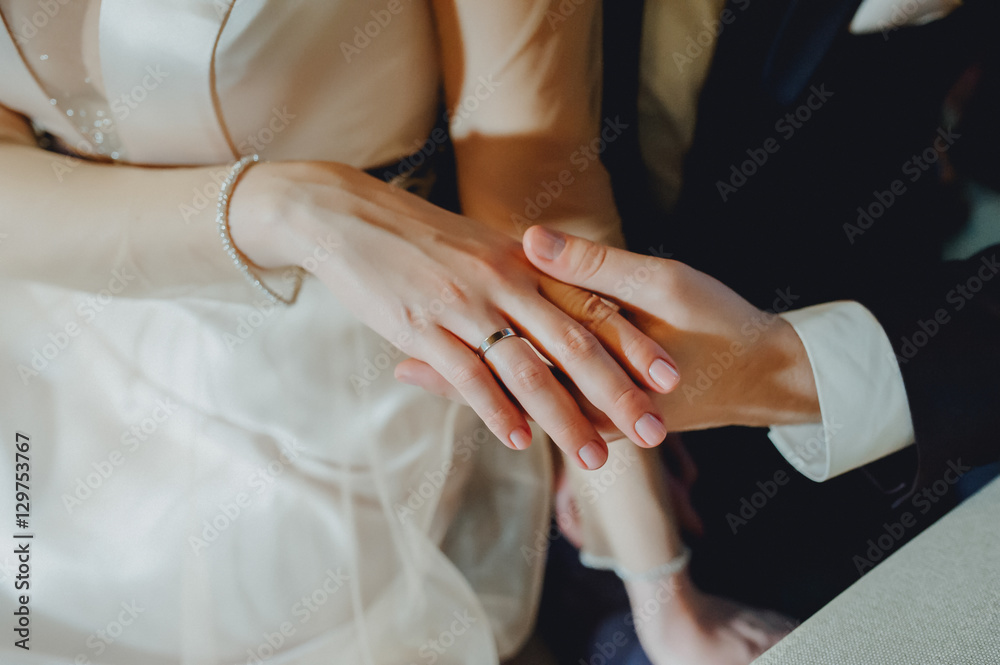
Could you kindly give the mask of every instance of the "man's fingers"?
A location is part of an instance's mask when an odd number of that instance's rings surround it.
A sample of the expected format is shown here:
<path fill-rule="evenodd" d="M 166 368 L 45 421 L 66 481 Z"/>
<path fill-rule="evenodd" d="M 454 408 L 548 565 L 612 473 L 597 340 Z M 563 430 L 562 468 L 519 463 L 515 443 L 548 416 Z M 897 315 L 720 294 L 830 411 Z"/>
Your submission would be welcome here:
<path fill-rule="evenodd" d="M 618 363 L 639 383 L 660 393 L 670 392 L 679 384 L 679 377 L 674 360 L 659 344 L 651 339 L 620 314 L 617 306 L 592 293 L 561 282 L 543 278 L 540 283 L 540 293 L 569 316 L 579 322 L 591 332 Z"/>
<path fill-rule="evenodd" d="M 535 226 L 528 229 L 523 236 L 523 249 L 530 262 L 540 270 L 556 279 L 608 297 L 617 301 L 646 307 L 659 305 L 657 296 L 663 297 L 662 293 L 657 294 L 651 285 L 653 273 L 667 269 L 668 260 L 645 256 L 598 244 L 585 239 L 551 230 L 541 226 Z"/>

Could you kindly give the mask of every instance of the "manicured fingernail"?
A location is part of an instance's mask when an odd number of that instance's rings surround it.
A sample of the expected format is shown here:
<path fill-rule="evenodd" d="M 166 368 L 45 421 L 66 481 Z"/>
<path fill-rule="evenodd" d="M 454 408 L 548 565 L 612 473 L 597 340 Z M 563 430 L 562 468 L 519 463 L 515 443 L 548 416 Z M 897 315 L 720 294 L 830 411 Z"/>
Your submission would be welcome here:
<path fill-rule="evenodd" d="M 666 428 L 663 423 L 659 418 L 652 414 L 646 413 L 635 423 L 635 429 L 640 438 L 650 447 L 658 445 L 665 439 L 667 432 Z"/>
<path fill-rule="evenodd" d="M 587 469 L 594 470 L 598 469 L 605 463 L 607 456 L 603 446 L 596 442 L 591 442 L 582 448 L 578 454 L 580 460 Z"/>
<path fill-rule="evenodd" d="M 524 428 L 520 428 L 510 433 L 510 442 L 513 447 L 518 450 L 524 450 L 531 444 L 532 438 L 530 430 Z"/>
<path fill-rule="evenodd" d="M 652 364 L 649 369 L 649 375 L 663 390 L 668 391 L 673 389 L 678 384 L 680 379 L 678 371 L 671 365 L 664 360 L 658 358 Z"/>
<path fill-rule="evenodd" d="M 555 232 L 540 226 L 533 236 L 531 243 L 531 248 L 537 256 L 546 260 L 554 260 L 560 255 L 564 248 L 566 243 L 565 238 L 561 233 Z"/>

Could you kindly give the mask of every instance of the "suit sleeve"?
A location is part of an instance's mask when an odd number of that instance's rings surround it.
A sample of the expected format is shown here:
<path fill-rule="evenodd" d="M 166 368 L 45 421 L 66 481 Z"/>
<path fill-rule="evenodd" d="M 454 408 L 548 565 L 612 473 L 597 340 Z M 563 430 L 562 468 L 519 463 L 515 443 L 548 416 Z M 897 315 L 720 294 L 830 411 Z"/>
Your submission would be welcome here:
<path fill-rule="evenodd" d="M 993 245 L 965 260 L 945 262 L 908 280 L 863 301 L 885 330 L 894 350 L 906 390 L 920 461 L 922 479 L 931 479 L 951 461 L 974 465 L 989 463 L 1000 459 L 1000 245 Z"/>

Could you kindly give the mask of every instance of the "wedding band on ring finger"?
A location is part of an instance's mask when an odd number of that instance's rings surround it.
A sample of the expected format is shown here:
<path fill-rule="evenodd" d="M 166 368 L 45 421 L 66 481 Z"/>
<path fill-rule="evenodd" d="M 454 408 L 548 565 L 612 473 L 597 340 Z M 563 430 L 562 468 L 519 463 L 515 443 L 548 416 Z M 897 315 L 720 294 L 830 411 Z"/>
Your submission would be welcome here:
<path fill-rule="evenodd" d="M 510 337 L 519 337 L 511 327 L 506 327 L 490 335 L 481 342 L 477 350 L 478 355 L 484 359 L 486 354 L 490 348 L 501 341 Z"/>
<path fill-rule="evenodd" d="M 481 358 L 527 415 L 536 422 L 543 431 L 556 434 L 552 440 L 571 457 L 576 458 L 581 468 L 598 469 L 607 459 L 607 450 L 594 426 L 581 411 L 578 404 L 552 371 L 552 367 L 529 340 L 503 328 L 485 339 L 483 345 L 489 350 L 503 339 L 510 337 L 516 338 L 518 343 L 509 343 Z M 526 446 L 519 445 L 512 433 L 510 438 L 514 448 L 519 450 Z"/>
<path fill-rule="evenodd" d="M 511 338 L 523 340 L 510 326 L 499 329 L 486 337 L 474 350 L 482 362 L 501 380 L 492 364 L 487 360 L 486 353 L 491 350 L 493 346 L 506 339 Z M 530 428 L 519 428 L 508 435 L 507 439 L 515 450 L 523 450 L 530 445 L 532 437 Z"/>

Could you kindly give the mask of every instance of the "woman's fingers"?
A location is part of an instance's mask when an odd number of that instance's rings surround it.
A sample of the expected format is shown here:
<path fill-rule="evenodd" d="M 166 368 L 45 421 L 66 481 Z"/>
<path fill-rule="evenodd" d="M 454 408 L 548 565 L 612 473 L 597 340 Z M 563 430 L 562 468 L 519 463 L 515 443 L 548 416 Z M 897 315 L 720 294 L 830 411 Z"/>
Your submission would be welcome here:
<path fill-rule="evenodd" d="M 518 302 L 519 324 L 529 338 L 576 386 L 584 397 L 612 420 L 617 428 L 636 444 L 645 447 L 657 446 L 666 435 L 667 431 L 657 413 L 649 396 L 629 376 L 587 328 L 544 298 L 530 298 Z M 528 404 L 520 400 L 527 409 Z"/>
<path fill-rule="evenodd" d="M 491 431 L 511 448 L 524 449 L 531 443 L 531 433 L 523 412 L 510 398 L 520 403 L 527 415 L 537 422 L 556 444 L 584 468 L 599 469 L 607 459 L 607 449 L 602 438 L 549 368 L 525 341 L 516 336 L 500 340 L 482 358 L 467 345 L 447 331 L 439 329 L 426 340 L 431 353 L 425 355 L 435 359 L 432 364 L 402 364 L 396 374 L 446 397 L 461 396 L 477 413 Z"/>
<path fill-rule="evenodd" d="M 468 405 L 464 398 L 444 377 L 428 364 L 415 358 L 406 358 L 395 367 L 395 378 L 401 382 L 421 388 L 429 392 L 466 406 Z M 605 440 L 609 437 L 618 435 L 619 431 L 605 414 L 589 403 L 567 377 L 557 370 L 554 373 L 559 381 L 569 392 L 581 409 L 584 415 L 595 427 Z M 668 434 L 667 443 L 672 439 Z"/>
<path fill-rule="evenodd" d="M 666 351 L 620 314 L 618 306 L 591 292 L 544 277 L 540 283 L 540 293 L 565 313 L 582 324 L 600 341 L 603 346 L 634 379 L 651 389 L 664 394 L 674 389 L 679 383 L 679 375 L 674 361 Z"/>
<path fill-rule="evenodd" d="M 426 342 L 429 353 L 423 355 L 431 360 L 431 366 L 465 401 L 480 417 L 488 428 L 505 444 L 516 449 L 525 449 L 531 444 L 531 431 L 523 414 L 498 383 L 496 378 L 475 352 L 448 332 L 439 328 L 428 332 Z"/>
<path fill-rule="evenodd" d="M 487 351 L 483 358 L 511 394 L 557 445 L 582 467 L 588 469 L 599 469 L 606 461 L 608 454 L 607 447 L 595 428 L 583 414 L 575 401 L 559 382 L 550 369 L 523 339 L 512 337 L 501 341 Z"/>

